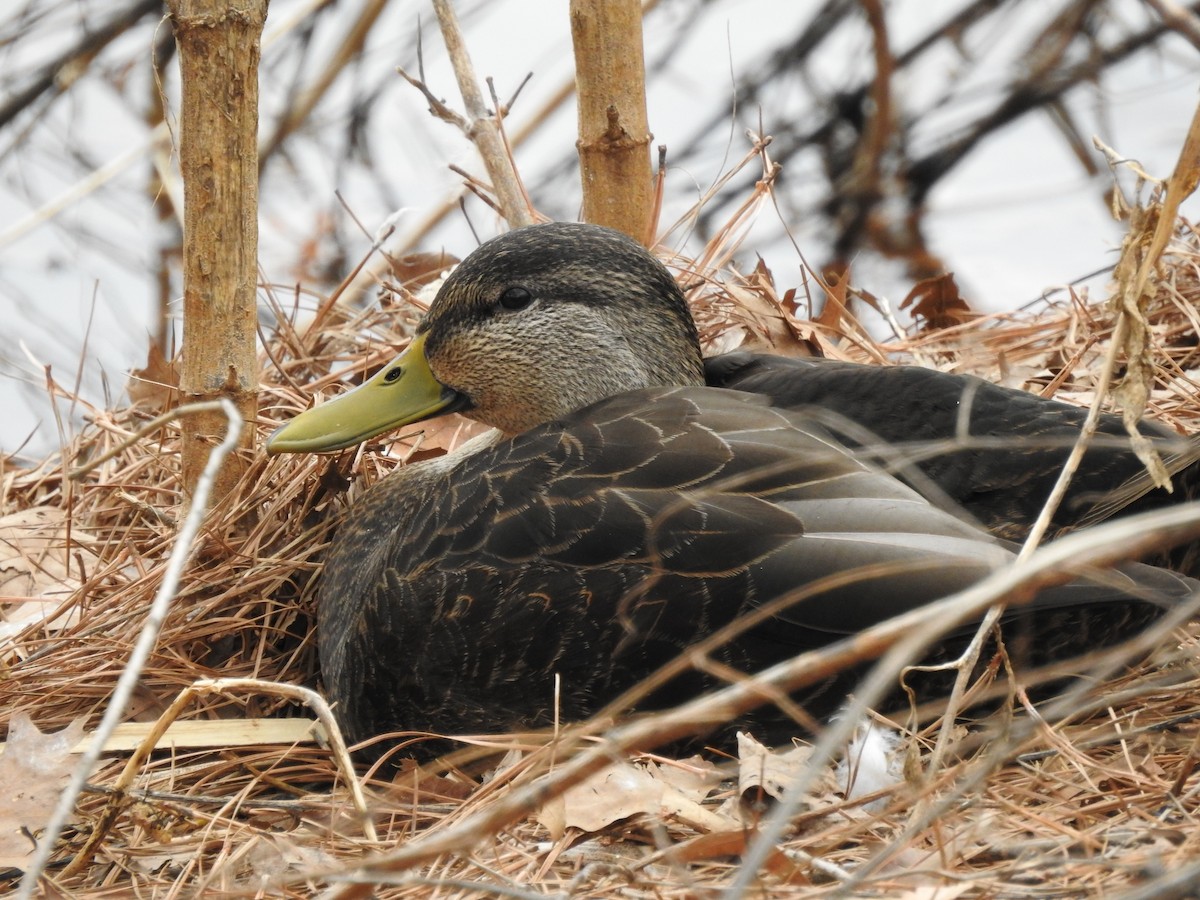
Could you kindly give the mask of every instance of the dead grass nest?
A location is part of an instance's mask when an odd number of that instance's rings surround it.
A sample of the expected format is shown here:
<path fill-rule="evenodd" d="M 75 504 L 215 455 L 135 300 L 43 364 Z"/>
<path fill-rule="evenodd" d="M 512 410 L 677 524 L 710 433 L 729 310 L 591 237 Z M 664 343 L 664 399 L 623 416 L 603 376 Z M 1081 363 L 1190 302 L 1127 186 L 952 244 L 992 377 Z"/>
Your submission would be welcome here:
<path fill-rule="evenodd" d="M 357 815 L 343 774 L 293 698 L 243 685 L 190 695 L 178 713 L 195 732 L 174 732 L 135 766 L 136 781 L 124 795 L 112 789 L 139 737 L 104 755 L 42 882 L 64 896 L 309 895 L 321 888 L 343 897 L 373 890 L 381 897 L 563 896 L 692 897 L 718 893 L 739 877 L 741 859 L 772 802 L 709 773 L 710 763 L 669 761 L 610 770 L 634 778 L 640 806 L 604 794 L 609 815 L 590 824 L 578 798 L 537 780 L 586 752 L 590 744 L 541 746 L 520 735 L 497 736 L 490 746 L 529 750 L 481 779 L 453 766 L 362 773 L 370 816 Z M 953 749 L 934 770 L 924 770 L 937 725 L 908 737 L 904 775 L 871 804 L 843 798 L 824 766 L 750 885 L 772 896 L 835 894 L 923 897 L 1144 895 L 1181 871 L 1195 879 L 1200 851 L 1200 776 L 1192 776 L 1200 745 L 1200 688 L 1195 635 L 1175 632 L 1140 666 L 1096 687 L 1072 715 L 1050 725 L 1032 716 L 980 744 L 980 731 L 959 728 Z M 90 409 L 88 425 L 62 452 L 31 467 L 3 463 L 0 532 L 3 627 L 0 715 L 6 727 L 24 713 L 47 735 L 80 719 L 92 727 L 107 704 L 175 545 L 180 503 L 178 421 L 143 436 L 76 481 L 70 471 L 115 449 L 156 413 L 154 391 L 129 409 Z M 153 722 L 197 679 L 241 679 L 316 687 L 312 618 L 313 580 L 339 510 L 405 460 L 439 452 L 462 437 L 458 422 L 336 458 L 267 458 L 257 449 L 237 490 L 211 511 L 125 721 Z M 1067 292 L 1017 313 L 946 321 L 925 305 L 911 328 L 878 339 L 848 313 L 801 321 L 808 295 L 778 291 L 767 271 L 719 275 L 679 264 L 708 344 L 722 350 L 746 343 L 781 353 L 813 352 L 871 363 L 913 362 L 966 372 L 1080 403 L 1089 403 L 1111 331 L 1111 314 L 1098 302 Z M 302 328 L 281 310 L 264 354 L 257 444 L 275 426 L 348 377 L 383 363 L 404 341 L 420 309 L 399 291 L 371 312 L 328 311 Z M 1185 432 L 1196 431 L 1200 235 L 1182 225 L 1166 259 L 1166 274 L 1148 316 L 1159 365 L 1149 413 Z M 49 774 L 24 776 L 50 805 L 68 759 Z M 36 829 L 8 821 L 18 844 L 5 858 L 30 852 Z M 105 815 L 107 828 L 82 865 L 66 868 Z M 271 718 L 302 719 L 304 728 L 282 737 L 261 730 Z M 879 299 L 866 297 L 863 321 L 886 322 Z"/>

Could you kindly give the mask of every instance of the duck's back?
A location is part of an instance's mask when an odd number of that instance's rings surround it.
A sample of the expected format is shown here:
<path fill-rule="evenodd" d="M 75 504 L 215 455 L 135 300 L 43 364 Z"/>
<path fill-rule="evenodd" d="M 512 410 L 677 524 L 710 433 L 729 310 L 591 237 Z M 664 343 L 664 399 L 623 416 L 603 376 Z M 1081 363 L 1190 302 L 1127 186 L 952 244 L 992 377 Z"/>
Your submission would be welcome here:
<path fill-rule="evenodd" d="M 706 376 L 710 385 L 761 394 L 778 406 L 816 416 L 849 445 L 862 448 L 924 494 L 936 500 L 939 492 L 993 533 L 1014 541 L 1023 540 L 1046 501 L 1086 417 L 1086 410 L 978 379 L 914 366 L 875 366 L 820 359 L 798 359 L 738 352 L 706 360 Z M 1200 441 L 1183 437 L 1154 422 L 1142 421 L 1141 432 L 1154 440 L 1173 477 L 1175 493 L 1155 488 L 1133 451 L 1119 415 L 1102 414 L 1096 440 L 1086 454 L 1052 523 L 1052 536 L 1113 517 L 1156 509 L 1200 496 Z M 1197 548 L 1181 548 L 1154 560 L 1194 574 L 1200 571 Z"/>

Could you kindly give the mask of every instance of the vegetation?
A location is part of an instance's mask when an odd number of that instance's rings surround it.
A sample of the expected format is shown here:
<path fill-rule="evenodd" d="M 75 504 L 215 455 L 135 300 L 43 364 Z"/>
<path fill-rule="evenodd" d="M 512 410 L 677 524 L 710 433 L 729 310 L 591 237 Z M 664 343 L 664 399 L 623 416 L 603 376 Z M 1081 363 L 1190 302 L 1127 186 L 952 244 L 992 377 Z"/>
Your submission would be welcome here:
<path fill-rule="evenodd" d="M 0 761 L 0 788 L 14 801 L 0 813 L 0 876 L 13 885 L 44 850 L 43 887 L 74 896 L 274 892 L 286 896 L 553 896 L 840 895 L 1184 895 L 1200 878 L 1196 627 L 1165 628 L 1089 663 L 1093 684 L 1038 714 L 1015 688 L 1015 715 L 976 723 L 926 716 L 899 725 L 903 771 L 865 796 L 835 778 L 828 757 L 846 753 L 835 728 L 812 755 L 790 760 L 779 787 L 744 781 L 709 761 L 621 757 L 752 700 L 765 679 L 646 720 L 589 722 L 551 734 L 466 736 L 461 753 L 428 767 L 353 771 L 318 695 L 311 629 L 312 584 L 339 509 L 396 466 L 453 448 L 469 433 L 463 422 L 401 438 L 389 452 L 349 453 L 337 459 L 270 459 L 248 450 L 227 492 L 185 509 L 172 298 L 185 293 L 178 243 L 184 205 L 170 150 L 187 132 L 173 117 L 175 38 L 158 2 L 21 4 L 4 23 L 7 99 L 0 104 L 1 163 L 76 179 L 105 211 L 60 225 L 50 204 L 0 234 L 0 246 L 38 228 L 69 230 L 80 245 L 102 247 L 158 291 L 158 326 L 129 399 L 88 405 L 86 385 L 47 380 L 66 411 L 85 420 L 58 452 L 27 462 L 0 456 L 0 719 L 11 739 Z M 668 170 L 656 183 L 660 249 L 686 289 L 710 349 L 750 346 L 884 364 L 909 361 L 1000 380 L 1087 405 L 1124 369 L 1155 417 L 1194 432 L 1200 235 L 1175 213 L 1196 182 L 1195 126 L 1172 178 L 1123 208 L 1131 225 L 1116 295 L 1124 318 L 1090 296 L 1069 293 L 1020 311 L 980 316 L 926 240 L 930 191 L 996 132 L 1025 115 L 1051 115 L 1084 169 L 1098 167 L 1072 114 L 1072 90 L 1107 78 L 1131 54 L 1195 50 L 1195 10 L 1174 5 L 1065 0 L 1048 13 L 1019 2 L 970 2 L 901 45 L 880 2 L 828 0 L 736 87 L 737 106 L 697 120 L 697 138 L 667 149 L 674 171 L 707 167 L 714 145 L 700 141 L 744 116 L 766 122 L 697 202 Z M 473 136 L 487 122 L 504 153 L 452 194 L 365 236 L 333 199 L 294 210 L 265 201 L 261 257 L 275 260 L 259 283 L 258 414 L 245 410 L 248 447 L 332 386 L 380 366 L 407 337 L 421 310 L 420 286 L 452 262 L 436 248 L 442 222 L 485 222 L 493 214 L 573 218 L 579 199 L 574 135 L 543 137 L 570 89 L 546 92 L 524 116 L 517 98 L 468 98 L 461 114 L 429 69 L 433 21 L 368 3 L 274 6 L 266 26 L 258 162 L 263 196 L 322 198 L 330 171 L 380 198 L 365 221 L 414 197 L 395 146 L 421 142 L 388 114 L 402 92 Z M 795 283 L 784 283 L 765 265 L 731 266 L 749 227 L 766 222 L 770 231 L 809 217 L 829 233 Z M 45 839 L 46 814 L 79 758 L 42 737 L 79 721 L 91 733 L 104 715 L 119 720 L 57 844 Z M 146 116 L 145 141 L 118 172 L 70 126 L 100 91 L 114 107 Z M 1020 22 L 1037 34 L 992 78 L 993 96 L 950 123 L 938 113 L 963 109 L 984 39 Z M 809 68 L 819 49 L 858 29 L 870 47 L 871 72 L 832 89 Z M 913 322 L 901 325 L 879 291 L 856 284 L 870 254 L 902 261 Z M 1117 558 L 1158 532 L 1084 534 L 1065 550 L 1077 557 Z M 720 4 L 695 1 L 650 9 L 652 27 L 687 32 Z M 910 98 L 899 80 L 949 52 L 955 75 Z M 589 807 L 571 787 L 601 771 L 635 786 Z M 130 208 L 158 214 L 132 255 L 113 238 Z M 780 115 L 784 93 L 808 82 L 822 97 L 807 117 Z M 1053 547 L 1011 574 L 1018 583 L 1054 574 Z M 555 162 L 528 172 L 521 148 L 550 141 Z M 904 644 L 895 627 L 865 636 L 861 653 Z M 488 3 L 460 4 L 463 22 L 486 15 Z M 46 187 L 30 177 L 20 185 L 39 206 Z M 665 249 L 686 231 L 695 235 L 686 254 Z M 501 122 L 478 105 L 513 110 Z M 504 182 L 492 163 L 524 176 Z"/>

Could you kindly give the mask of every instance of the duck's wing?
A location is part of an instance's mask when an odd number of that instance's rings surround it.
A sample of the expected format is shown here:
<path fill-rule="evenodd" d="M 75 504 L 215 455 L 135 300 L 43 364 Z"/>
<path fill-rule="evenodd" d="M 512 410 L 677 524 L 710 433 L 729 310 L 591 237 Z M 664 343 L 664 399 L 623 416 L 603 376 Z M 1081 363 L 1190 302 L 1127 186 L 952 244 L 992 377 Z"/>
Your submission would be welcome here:
<path fill-rule="evenodd" d="M 1043 506 L 1086 417 L 1086 410 L 974 378 L 917 367 L 873 366 L 819 359 L 797 359 L 737 352 L 706 360 L 706 375 L 711 385 L 761 394 L 781 408 L 814 413 L 850 445 L 871 447 L 881 461 L 926 495 L 941 492 L 994 533 L 1012 540 L 1022 540 Z M 1052 524 L 1057 533 L 1095 523 L 1115 515 L 1145 511 L 1200 496 L 1200 440 L 1184 438 L 1155 423 L 1144 421 L 1140 430 L 1153 439 L 1176 482 L 1175 494 L 1156 488 L 1132 450 L 1123 424 L 1119 416 L 1106 414 L 1101 417 L 1098 439 L 1089 449 Z"/>
<path fill-rule="evenodd" d="M 968 586 L 1011 557 L 1007 548 L 927 502 L 906 486 L 856 460 L 820 429 L 751 395 L 700 388 L 641 391 L 617 397 L 427 474 L 383 482 L 352 508 L 352 521 L 339 534 L 321 584 L 319 633 L 323 676 L 354 737 L 407 728 L 459 734 L 550 721 L 555 707 L 554 676 L 562 678 L 557 701 L 566 720 L 586 715 L 716 629 L 784 593 L 834 579 L 721 651 L 724 664 L 751 672 Z M 1189 593 L 1192 582 L 1171 573 L 1133 570 L 1121 587 L 1083 581 L 1045 591 L 1036 601 L 1041 610 L 1129 608 L 1139 587 L 1160 601 Z"/>

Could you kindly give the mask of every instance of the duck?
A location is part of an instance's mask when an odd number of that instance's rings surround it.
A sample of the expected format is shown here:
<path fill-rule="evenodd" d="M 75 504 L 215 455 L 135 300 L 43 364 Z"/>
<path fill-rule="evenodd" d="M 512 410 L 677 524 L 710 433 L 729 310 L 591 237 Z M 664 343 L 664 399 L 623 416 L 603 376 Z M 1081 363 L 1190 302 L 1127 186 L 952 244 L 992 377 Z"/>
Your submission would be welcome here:
<path fill-rule="evenodd" d="M 644 246 L 616 231 L 588 224 L 548 223 L 516 229 L 481 244 L 447 276 L 405 351 L 356 388 L 301 413 L 273 432 L 268 453 L 335 453 L 401 427 L 456 411 L 493 429 L 446 455 L 401 467 L 366 490 L 346 508 L 319 576 L 316 629 L 321 680 L 348 738 L 356 743 L 399 732 L 449 736 L 526 729 L 585 718 L 700 640 L 784 594 L 800 599 L 722 646 L 716 661 L 740 673 L 757 671 L 968 587 L 1015 557 L 1010 538 L 1034 520 L 1049 463 L 1067 452 L 1058 441 L 972 448 L 948 463 L 924 460 L 897 473 L 880 463 L 879 446 L 954 436 L 968 384 L 974 399 L 968 417 L 972 434 L 1058 437 L 1078 431 L 1079 411 L 1006 388 L 938 373 L 739 353 L 704 360 L 696 325 L 676 279 Z M 1127 637 L 1200 587 L 1185 574 L 1140 563 L 1042 590 L 1030 605 L 1006 615 L 1004 627 L 1023 629 L 1032 664 L 1068 657 Z M 1128 445 L 1111 440 L 1089 457 L 1096 476 L 1065 503 L 1062 530 L 1146 500 Z M 646 699 L 646 709 L 677 702 L 712 684 L 704 673 L 690 671 Z M 816 717 L 836 710 L 853 683 L 826 683 L 795 699 Z M 1191 446 L 1150 425 L 1150 436 L 1170 444 L 1171 464 L 1182 471 Z"/>

